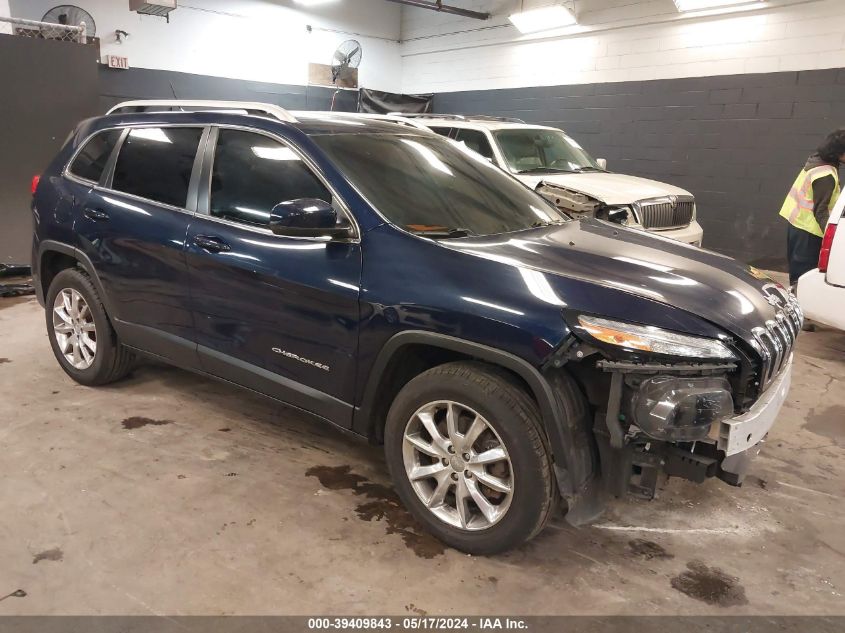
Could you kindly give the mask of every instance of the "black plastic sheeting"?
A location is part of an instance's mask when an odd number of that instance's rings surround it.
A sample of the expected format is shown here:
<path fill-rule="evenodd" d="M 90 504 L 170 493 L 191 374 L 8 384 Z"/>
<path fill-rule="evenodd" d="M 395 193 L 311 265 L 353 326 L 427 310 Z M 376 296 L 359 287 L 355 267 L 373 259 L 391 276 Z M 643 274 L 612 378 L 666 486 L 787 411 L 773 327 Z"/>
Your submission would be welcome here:
<path fill-rule="evenodd" d="M 29 280 L 20 280 L 10 283 L 0 283 L 0 297 L 12 297 L 30 295 L 35 294 L 35 289 Z M 27 265 L 14 265 L 0 264 L 0 278 L 10 278 L 27 277 L 31 275 L 31 267 Z"/>
<path fill-rule="evenodd" d="M 392 93 L 362 88 L 359 90 L 358 111 L 362 113 L 379 114 L 384 114 L 392 112 L 413 113 L 427 113 L 432 112 L 433 94 L 412 95 Z"/>

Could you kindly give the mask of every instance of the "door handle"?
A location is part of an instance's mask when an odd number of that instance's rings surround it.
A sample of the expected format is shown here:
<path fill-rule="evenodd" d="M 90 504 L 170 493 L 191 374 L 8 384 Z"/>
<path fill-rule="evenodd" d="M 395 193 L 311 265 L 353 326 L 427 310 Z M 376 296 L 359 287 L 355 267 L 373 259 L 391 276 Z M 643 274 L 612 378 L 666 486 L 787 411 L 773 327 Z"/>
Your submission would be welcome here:
<path fill-rule="evenodd" d="M 231 250 L 230 245 L 218 237 L 213 236 L 197 235 L 192 239 L 195 245 L 208 252 L 214 253 L 227 252 Z"/>
<path fill-rule="evenodd" d="M 89 207 L 85 207 L 83 211 L 83 215 L 87 218 L 94 221 L 105 221 L 109 220 L 109 214 L 102 210 L 103 209 L 98 209 Z"/>

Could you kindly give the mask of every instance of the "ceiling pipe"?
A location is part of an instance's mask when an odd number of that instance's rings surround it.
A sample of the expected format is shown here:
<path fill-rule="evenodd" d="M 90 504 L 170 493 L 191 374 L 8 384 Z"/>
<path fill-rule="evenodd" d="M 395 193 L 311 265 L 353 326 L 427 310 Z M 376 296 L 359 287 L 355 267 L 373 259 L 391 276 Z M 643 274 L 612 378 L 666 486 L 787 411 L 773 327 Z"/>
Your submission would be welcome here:
<path fill-rule="evenodd" d="M 461 16 L 481 20 L 487 20 L 491 17 L 490 13 L 484 12 L 479 12 L 452 6 L 442 4 L 442 0 L 387 0 L 387 1 L 410 6 L 437 11 Z"/>

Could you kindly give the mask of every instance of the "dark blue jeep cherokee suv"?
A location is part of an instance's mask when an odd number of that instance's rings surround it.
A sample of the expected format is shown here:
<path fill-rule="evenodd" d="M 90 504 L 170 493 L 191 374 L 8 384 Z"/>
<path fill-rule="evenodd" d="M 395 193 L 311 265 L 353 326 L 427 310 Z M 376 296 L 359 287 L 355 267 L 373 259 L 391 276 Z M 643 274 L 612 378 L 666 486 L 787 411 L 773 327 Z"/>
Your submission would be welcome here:
<path fill-rule="evenodd" d="M 397 493 L 417 519 L 446 543 L 470 553 L 493 553 L 515 546 L 541 531 L 560 499 L 572 524 L 597 517 L 605 499 L 630 493 L 650 498 L 665 475 L 700 481 L 715 476 L 737 486 L 777 415 L 789 387 L 792 347 L 803 318 L 792 296 L 766 276 L 729 258 L 601 220 L 573 220 L 496 167 L 464 147 L 406 122 L 326 113 L 298 114 L 259 104 L 146 102 L 117 106 L 110 115 L 82 122 L 41 178 L 34 193 L 33 271 L 54 354 L 67 374 L 84 385 L 99 385 L 121 379 L 143 355 L 247 387 L 382 444 Z"/>

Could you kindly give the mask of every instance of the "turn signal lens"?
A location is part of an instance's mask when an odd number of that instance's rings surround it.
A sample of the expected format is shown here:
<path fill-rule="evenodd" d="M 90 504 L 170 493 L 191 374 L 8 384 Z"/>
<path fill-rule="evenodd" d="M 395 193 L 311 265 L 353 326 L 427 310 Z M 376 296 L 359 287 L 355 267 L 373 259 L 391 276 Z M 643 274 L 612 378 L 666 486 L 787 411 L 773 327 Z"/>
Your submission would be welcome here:
<path fill-rule="evenodd" d="M 651 351 L 651 347 L 648 341 L 635 335 L 598 323 L 599 319 L 592 320 L 585 317 L 579 317 L 579 321 L 586 331 L 594 338 L 600 341 L 632 349 L 647 351 Z"/>
<path fill-rule="evenodd" d="M 828 224 L 826 228 L 822 243 L 818 264 L 818 268 L 820 272 L 827 272 L 833 242 L 836 231 L 837 224 Z"/>
<path fill-rule="evenodd" d="M 646 326 L 614 321 L 597 317 L 581 315 L 578 320 L 584 332 L 598 341 L 631 350 L 641 351 L 692 358 L 707 359 L 736 359 L 734 353 L 720 340 L 680 334 L 652 326 Z"/>

